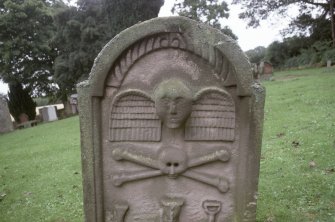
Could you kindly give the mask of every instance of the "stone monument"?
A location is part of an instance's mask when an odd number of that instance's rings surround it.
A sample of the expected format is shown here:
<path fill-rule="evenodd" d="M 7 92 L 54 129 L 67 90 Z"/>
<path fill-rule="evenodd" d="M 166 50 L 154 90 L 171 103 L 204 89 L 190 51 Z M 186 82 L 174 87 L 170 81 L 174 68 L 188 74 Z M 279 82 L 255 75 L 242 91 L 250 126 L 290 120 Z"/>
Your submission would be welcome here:
<path fill-rule="evenodd" d="M 0 134 L 5 133 L 7 133 L 13 131 L 13 122 L 12 122 L 8 107 L 8 105 L 6 100 L 4 97 L 0 95 Z"/>
<path fill-rule="evenodd" d="M 39 109 L 40 116 L 42 117 L 42 118 L 44 122 L 49 122 L 58 120 L 56 109 L 56 107 L 54 106 L 45 106 Z"/>
<path fill-rule="evenodd" d="M 264 102 L 264 90 L 258 83 L 254 82 L 251 67 L 245 55 L 233 40 L 215 29 L 183 17 L 158 18 L 138 24 L 122 32 L 107 44 L 97 57 L 88 80 L 78 85 L 81 134 L 85 219 L 91 222 L 170 222 L 179 221 L 184 222 L 255 221 Z"/>
<path fill-rule="evenodd" d="M 328 68 L 332 66 L 332 61 L 331 60 L 327 60 L 327 66 Z"/>

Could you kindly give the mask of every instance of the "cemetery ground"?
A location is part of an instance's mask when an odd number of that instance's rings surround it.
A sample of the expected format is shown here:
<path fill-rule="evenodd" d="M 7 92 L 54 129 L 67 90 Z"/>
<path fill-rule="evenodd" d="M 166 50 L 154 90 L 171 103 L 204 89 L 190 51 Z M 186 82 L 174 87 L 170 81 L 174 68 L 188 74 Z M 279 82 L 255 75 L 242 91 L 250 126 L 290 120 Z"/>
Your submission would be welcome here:
<path fill-rule="evenodd" d="M 263 82 L 267 92 L 265 115 L 257 213 L 257 221 L 276 222 L 335 222 L 335 72 L 335 68 L 321 68 L 280 72 L 274 73 L 274 81 Z M 83 221 L 82 200 L 79 121 L 77 116 L 67 119 L 41 125 L 31 128 L 17 131 L 0 136 L 0 222 L 41 221 L 64 222 Z"/>

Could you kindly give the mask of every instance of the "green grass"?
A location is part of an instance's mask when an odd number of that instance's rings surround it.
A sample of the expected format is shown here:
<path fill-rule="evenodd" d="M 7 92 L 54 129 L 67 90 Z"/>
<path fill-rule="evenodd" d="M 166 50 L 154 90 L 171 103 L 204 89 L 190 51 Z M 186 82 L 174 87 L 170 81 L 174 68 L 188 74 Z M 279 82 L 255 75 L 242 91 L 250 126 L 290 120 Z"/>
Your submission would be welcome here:
<path fill-rule="evenodd" d="M 330 72 L 325 69 L 308 69 L 275 73 L 274 77 L 275 81 L 263 82 L 267 90 L 261 166 L 259 189 L 258 212 L 257 217 L 259 221 L 281 221 L 306 222 L 310 221 L 335 222 L 335 100 L 335 71 Z"/>
<path fill-rule="evenodd" d="M 335 71 L 323 69 L 309 69 L 274 73 L 274 81 L 264 82 L 267 92 L 259 190 L 257 222 L 335 222 L 335 92 Z M 19 131 L 0 136 L 0 222 L 41 221 L 62 222 L 83 221 L 79 126 L 77 116 L 67 119 Z"/>
<path fill-rule="evenodd" d="M 80 151 L 79 124 L 78 117 L 68 119 L 46 124 L 31 128 L 17 131 L 0 136 L 0 222 L 24 222 L 53 221 L 57 222 L 74 221 L 83 221 L 82 210 L 82 195 L 81 174 Z"/>

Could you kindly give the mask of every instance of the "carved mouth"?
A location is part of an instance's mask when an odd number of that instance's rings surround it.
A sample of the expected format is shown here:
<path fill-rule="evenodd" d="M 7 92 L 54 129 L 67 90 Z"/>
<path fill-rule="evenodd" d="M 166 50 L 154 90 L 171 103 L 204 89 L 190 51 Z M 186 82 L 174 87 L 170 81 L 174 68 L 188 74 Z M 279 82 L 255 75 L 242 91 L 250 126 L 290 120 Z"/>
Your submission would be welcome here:
<path fill-rule="evenodd" d="M 169 121 L 172 122 L 179 122 L 181 120 L 178 118 L 169 118 Z"/>
<path fill-rule="evenodd" d="M 171 179 L 177 179 L 178 175 L 176 174 L 168 174 L 167 177 Z"/>

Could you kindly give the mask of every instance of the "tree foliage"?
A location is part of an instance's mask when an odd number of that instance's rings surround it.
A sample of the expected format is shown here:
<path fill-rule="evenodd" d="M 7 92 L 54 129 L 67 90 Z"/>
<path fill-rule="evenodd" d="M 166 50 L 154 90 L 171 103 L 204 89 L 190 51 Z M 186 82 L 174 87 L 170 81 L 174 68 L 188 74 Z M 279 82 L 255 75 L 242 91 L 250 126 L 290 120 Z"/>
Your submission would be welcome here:
<path fill-rule="evenodd" d="M 172 8 L 172 13 L 177 13 L 178 15 L 188 17 L 197 21 L 202 22 L 220 30 L 231 37 L 236 40 L 237 37 L 228 26 L 222 26 L 220 20 L 220 19 L 229 17 L 229 10 L 228 5 L 225 1 L 221 0 L 184 0 L 178 1 L 174 4 L 173 10 Z"/>
<path fill-rule="evenodd" d="M 299 9 L 299 14 L 294 18 L 293 18 L 289 28 L 285 30 L 285 33 L 311 35 L 316 35 L 313 37 L 332 39 L 332 30 L 334 30 L 334 24 L 331 18 L 334 18 L 334 12 L 330 12 L 335 3 L 335 0 L 322 0 L 318 1 L 312 0 L 233 0 L 233 3 L 242 5 L 244 11 L 239 16 L 243 19 L 247 20 L 249 26 L 254 27 L 259 26 L 261 20 L 265 20 L 275 14 L 286 16 L 289 8 L 296 5 Z M 335 42 L 334 35 L 332 40 Z"/>
<path fill-rule="evenodd" d="M 142 0 L 138 1 L 128 0 L 78 0 L 78 8 L 74 7 L 68 7 L 58 12 L 54 18 L 57 29 L 57 33 L 53 42 L 58 54 L 54 64 L 55 73 L 54 78 L 60 88 L 60 96 L 64 101 L 68 95 L 74 92 L 76 83 L 82 79 L 87 78 L 95 58 L 106 43 L 117 34 L 128 27 L 137 23 L 157 16 L 160 8 L 164 2 L 163 0 Z"/>
<path fill-rule="evenodd" d="M 285 60 L 289 58 L 289 56 L 287 52 L 288 50 L 287 44 L 284 42 L 275 41 L 269 45 L 267 49 L 266 56 L 266 60 L 270 62 L 271 62 L 274 67 L 278 67 L 282 66 L 285 62 Z"/>
<path fill-rule="evenodd" d="M 280 42 L 276 41 L 270 44 L 267 49 L 266 53 L 265 60 L 269 61 L 277 68 L 285 68 L 308 67 L 318 65 L 318 66 L 326 64 L 327 60 L 335 61 L 335 50 L 331 46 L 331 41 L 316 41 L 314 42 L 308 39 L 308 37 L 296 37 L 287 38 Z"/>
<path fill-rule="evenodd" d="M 257 63 L 261 62 L 264 58 L 266 54 L 266 48 L 262 46 L 259 46 L 255 48 L 247 51 L 245 52 L 248 57 L 250 62 L 253 63 Z"/>
<path fill-rule="evenodd" d="M 20 118 L 19 118 L 22 113 L 25 113 L 29 118 L 29 120 L 34 120 L 36 117 L 36 104 L 31 97 L 27 89 L 23 89 L 22 84 L 21 84 L 17 82 L 13 83 L 9 83 L 8 101 L 8 106 L 11 114 L 14 118 L 16 122 L 20 122 Z"/>
<path fill-rule="evenodd" d="M 324 16 L 321 16 L 317 18 L 313 18 L 312 15 L 307 14 L 303 13 L 290 23 L 288 28 L 285 29 L 281 32 L 284 37 L 293 35 L 298 36 L 307 36 L 309 37 L 304 40 L 308 40 L 310 44 L 317 41 L 326 41 L 330 40 L 332 35 L 330 27 L 331 27 L 331 21 Z"/>
<path fill-rule="evenodd" d="M 300 10 L 300 15 L 304 14 L 311 15 L 312 12 L 314 12 L 315 8 L 320 8 L 322 13 L 318 16 L 325 16 L 329 11 L 329 5 L 331 0 L 316 1 L 312 0 L 233 0 L 233 4 L 240 4 L 244 11 L 240 14 L 240 18 L 247 20 L 249 26 L 255 27 L 259 26 L 261 20 L 268 19 L 274 13 L 278 13 L 284 16 L 288 9 L 294 5 L 298 6 Z"/>
<path fill-rule="evenodd" d="M 13 83 L 18 82 L 24 85 L 27 90 L 35 94 L 48 93 L 53 90 L 52 77 L 53 50 L 49 45 L 54 30 L 52 16 L 47 4 L 41 0 L 0 0 L 0 79 L 7 83 Z"/>

